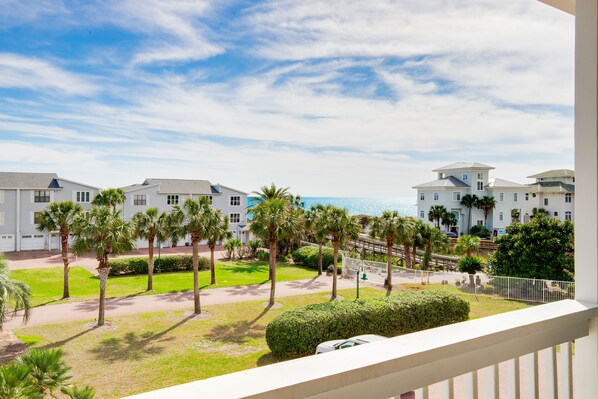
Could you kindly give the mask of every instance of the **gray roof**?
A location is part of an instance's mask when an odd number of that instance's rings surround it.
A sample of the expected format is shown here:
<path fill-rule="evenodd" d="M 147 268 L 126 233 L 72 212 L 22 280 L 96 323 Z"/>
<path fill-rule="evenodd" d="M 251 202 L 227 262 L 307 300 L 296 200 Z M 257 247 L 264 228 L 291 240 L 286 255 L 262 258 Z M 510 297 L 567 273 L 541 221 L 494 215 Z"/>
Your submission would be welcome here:
<path fill-rule="evenodd" d="M 574 177 L 574 172 L 573 170 L 565 169 L 558 169 L 554 170 L 551 170 L 537 174 L 529 176 L 527 177 L 530 178 L 555 178 L 570 177 Z"/>
<path fill-rule="evenodd" d="M 494 167 L 487 165 L 475 162 L 458 162 L 433 170 L 433 172 L 439 172 L 449 170 L 459 170 L 480 169 L 487 170 L 491 169 L 495 169 Z"/>
<path fill-rule="evenodd" d="M 10 172 L 0 172 L 0 188 L 7 189 L 61 189 L 57 174 L 53 173 L 32 173 Z"/>
<path fill-rule="evenodd" d="M 509 181 L 503 179 L 495 178 L 487 185 L 487 187 L 494 188 L 527 188 L 528 186 L 526 185 L 513 182 Z"/>
<path fill-rule="evenodd" d="M 192 194 L 209 195 L 216 194 L 212 188 L 212 184 L 206 180 L 194 180 L 172 179 L 163 179 L 149 178 L 144 181 L 143 185 L 160 185 L 159 192 L 161 194 Z"/>
<path fill-rule="evenodd" d="M 562 182 L 558 181 L 542 181 L 540 182 L 533 183 L 528 186 L 531 188 L 538 188 L 534 190 L 539 192 L 544 191 L 541 189 L 551 189 L 546 191 L 555 192 L 555 191 L 562 192 L 575 193 L 575 185 Z"/>
<path fill-rule="evenodd" d="M 470 186 L 453 176 L 450 176 L 445 178 L 418 185 L 412 188 L 469 188 Z"/>

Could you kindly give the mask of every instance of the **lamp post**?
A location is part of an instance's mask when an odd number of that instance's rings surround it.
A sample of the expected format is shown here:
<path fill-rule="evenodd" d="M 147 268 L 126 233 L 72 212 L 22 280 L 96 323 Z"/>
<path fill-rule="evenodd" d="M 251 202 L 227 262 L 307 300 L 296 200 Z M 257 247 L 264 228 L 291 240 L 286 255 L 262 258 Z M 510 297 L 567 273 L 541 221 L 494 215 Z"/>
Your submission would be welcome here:
<path fill-rule="evenodd" d="M 368 279 L 366 275 L 365 270 L 362 265 L 357 268 L 356 275 L 357 284 L 356 295 L 356 299 L 359 299 L 359 292 L 360 280 L 367 281 Z M 363 272 L 363 273 L 360 279 L 360 277 L 361 272 Z"/>

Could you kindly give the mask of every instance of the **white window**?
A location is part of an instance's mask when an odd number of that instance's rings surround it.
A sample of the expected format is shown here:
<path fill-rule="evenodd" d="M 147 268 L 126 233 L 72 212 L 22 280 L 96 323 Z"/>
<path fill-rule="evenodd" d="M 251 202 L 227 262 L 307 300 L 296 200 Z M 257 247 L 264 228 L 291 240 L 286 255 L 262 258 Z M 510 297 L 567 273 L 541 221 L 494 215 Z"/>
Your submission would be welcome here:
<path fill-rule="evenodd" d="M 231 213 L 230 216 L 230 222 L 233 223 L 240 223 L 240 214 L 238 213 Z"/>
<path fill-rule="evenodd" d="M 544 206 L 548 206 L 548 198 L 544 198 Z"/>
<path fill-rule="evenodd" d="M 503 212 L 499 212 L 499 221 L 502 221 L 500 222 L 504 221 L 504 214 Z"/>
<path fill-rule="evenodd" d="M 420 193 L 420 201 L 425 201 L 425 195 L 422 191 L 422 193 Z"/>
<path fill-rule="evenodd" d="M 4 203 L 5 201 L 5 197 L 4 190 L 0 190 L 0 203 Z"/>
<path fill-rule="evenodd" d="M 79 203 L 89 203 L 90 201 L 90 192 L 76 192 L 76 202 Z"/>
<path fill-rule="evenodd" d="M 482 173 L 477 173 L 477 179 L 479 180 L 483 180 L 484 178 L 484 174 Z"/>
<path fill-rule="evenodd" d="M 534 198 L 536 198 L 536 193 L 533 193 L 532 196 Z"/>
<path fill-rule="evenodd" d="M 461 192 L 453 192 L 453 201 L 461 201 Z"/>
<path fill-rule="evenodd" d="M 32 224 L 40 224 L 41 220 L 41 218 L 42 212 L 33 212 L 32 220 Z"/>
<path fill-rule="evenodd" d="M 207 198 L 210 205 L 214 204 L 213 203 L 213 196 L 209 195 L 205 196 L 203 196 Z"/>
<path fill-rule="evenodd" d="M 529 193 L 525 193 L 525 201 L 529 201 Z"/>
<path fill-rule="evenodd" d="M 570 193 L 566 193 L 565 196 L 565 203 L 571 203 L 572 201 L 572 194 Z M 1 199 L 0 201 L 1 203 Z"/>
<path fill-rule="evenodd" d="M 558 217 L 558 211 L 554 211 L 554 215 L 553 213 L 554 217 Z"/>
<path fill-rule="evenodd" d="M 136 206 L 143 206 L 147 205 L 147 195 L 141 194 L 135 194 L 133 198 L 133 205 Z"/>
<path fill-rule="evenodd" d="M 478 219 L 476 222 L 477 225 L 483 226 L 484 224 L 484 220 L 482 219 Z"/>
<path fill-rule="evenodd" d="M 422 209 L 420 212 L 420 219 L 424 219 L 425 217 L 425 213 Z"/>
<path fill-rule="evenodd" d="M 4 225 L 5 223 L 5 214 L 4 212 L 0 212 L 0 226 Z"/>
<path fill-rule="evenodd" d="M 462 177 L 462 181 L 464 181 L 464 182 L 468 180 L 468 174 L 463 174 Z"/>
<path fill-rule="evenodd" d="M 482 181 L 478 181 L 477 184 L 477 190 L 480 191 L 484 191 L 484 182 Z"/>
<path fill-rule="evenodd" d="M 503 202 L 504 200 L 504 193 L 499 193 L 499 202 Z"/>
<path fill-rule="evenodd" d="M 513 202 L 518 202 L 518 193 L 514 193 L 513 196 Z"/>
<path fill-rule="evenodd" d="M 34 191 L 34 202 L 37 203 L 46 203 L 50 202 L 50 191 L 48 190 L 38 190 Z"/>
<path fill-rule="evenodd" d="M 438 193 L 434 193 L 434 197 L 433 195 L 434 201 L 438 201 L 439 199 L 439 195 Z"/>
<path fill-rule="evenodd" d="M 567 220 L 571 221 L 572 219 L 572 215 L 571 211 L 566 211 L 565 214 L 565 220 Z"/>
<path fill-rule="evenodd" d="M 231 196 L 230 199 L 230 206 L 240 206 L 241 204 L 241 197 L 239 196 Z"/>
<path fill-rule="evenodd" d="M 178 205 L 179 203 L 179 195 L 167 195 L 167 205 Z"/>

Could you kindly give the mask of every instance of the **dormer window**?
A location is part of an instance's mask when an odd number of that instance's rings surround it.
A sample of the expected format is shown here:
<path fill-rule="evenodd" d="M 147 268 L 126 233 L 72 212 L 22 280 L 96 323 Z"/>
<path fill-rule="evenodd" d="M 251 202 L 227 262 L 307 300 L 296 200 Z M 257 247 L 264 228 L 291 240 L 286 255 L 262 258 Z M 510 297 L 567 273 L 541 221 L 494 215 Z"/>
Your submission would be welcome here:
<path fill-rule="evenodd" d="M 468 174 L 463 174 L 462 177 L 462 181 L 466 182 L 468 179 Z"/>

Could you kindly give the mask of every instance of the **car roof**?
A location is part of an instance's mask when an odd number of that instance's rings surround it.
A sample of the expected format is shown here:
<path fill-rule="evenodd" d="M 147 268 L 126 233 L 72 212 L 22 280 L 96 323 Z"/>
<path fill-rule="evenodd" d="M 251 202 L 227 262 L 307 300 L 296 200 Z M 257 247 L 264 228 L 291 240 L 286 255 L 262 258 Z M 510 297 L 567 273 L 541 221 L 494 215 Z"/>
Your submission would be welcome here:
<path fill-rule="evenodd" d="M 356 336 L 349 339 L 353 340 L 365 342 L 370 343 L 368 342 L 373 342 L 383 340 L 388 338 L 383 336 L 372 334 L 367 334 L 365 335 Z"/>

